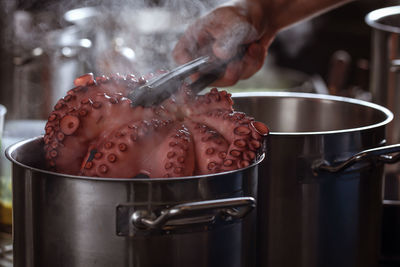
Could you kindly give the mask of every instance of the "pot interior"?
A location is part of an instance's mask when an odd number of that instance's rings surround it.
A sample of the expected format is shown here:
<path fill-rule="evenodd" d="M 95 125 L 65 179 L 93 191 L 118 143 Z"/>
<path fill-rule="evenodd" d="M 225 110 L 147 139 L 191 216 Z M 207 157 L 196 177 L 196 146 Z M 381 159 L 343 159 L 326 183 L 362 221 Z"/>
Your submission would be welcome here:
<path fill-rule="evenodd" d="M 272 93 L 266 92 L 260 93 L 241 93 L 233 94 L 235 110 L 241 111 L 252 116 L 257 120 L 264 122 L 269 128 L 272 134 L 308 134 L 333 133 L 353 131 L 378 127 L 388 123 L 392 120 L 393 114 L 387 109 L 378 105 L 367 102 L 349 98 L 337 97 L 332 96 L 297 93 Z"/>

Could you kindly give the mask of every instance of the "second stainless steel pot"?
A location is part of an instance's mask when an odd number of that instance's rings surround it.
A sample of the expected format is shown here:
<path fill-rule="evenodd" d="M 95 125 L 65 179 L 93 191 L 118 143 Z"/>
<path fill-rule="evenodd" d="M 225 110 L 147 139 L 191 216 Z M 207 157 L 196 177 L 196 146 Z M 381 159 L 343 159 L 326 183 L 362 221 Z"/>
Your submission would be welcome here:
<path fill-rule="evenodd" d="M 157 266 L 185 267 L 190 266 L 210 266 L 243 267 L 254 266 L 255 261 L 256 217 L 255 202 L 257 190 L 257 163 L 244 169 L 212 175 L 165 179 L 106 179 L 65 175 L 43 170 L 43 138 L 37 138 L 18 143 L 8 148 L 6 154 L 13 163 L 13 229 L 14 267 L 93 267 L 126 266 L 130 267 Z"/>
<path fill-rule="evenodd" d="M 267 93 L 239 93 L 233 95 L 236 109 L 243 111 L 266 123 L 270 129 L 267 159 L 260 166 L 258 209 L 259 267 L 338 267 L 366 267 L 377 266 L 379 253 L 383 162 L 393 162 L 399 159 L 398 155 L 393 157 L 389 154 L 400 150 L 400 145 L 382 147 L 385 143 L 385 128 L 394 116 L 387 109 L 377 105 L 353 99 L 310 94 L 280 93 Z"/>
<path fill-rule="evenodd" d="M 400 96 L 400 5 L 378 9 L 371 12 L 365 18 L 366 22 L 371 28 L 372 49 L 371 57 L 372 61 L 371 70 L 371 90 L 374 102 L 388 107 L 394 114 L 394 120 L 388 128 L 388 143 L 396 143 L 400 142 L 400 106 L 399 102 Z M 382 253 L 383 260 L 400 265 L 400 235 L 399 231 L 400 217 L 400 164 L 395 165 L 385 168 L 385 200 L 383 214 L 382 237 Z"/>

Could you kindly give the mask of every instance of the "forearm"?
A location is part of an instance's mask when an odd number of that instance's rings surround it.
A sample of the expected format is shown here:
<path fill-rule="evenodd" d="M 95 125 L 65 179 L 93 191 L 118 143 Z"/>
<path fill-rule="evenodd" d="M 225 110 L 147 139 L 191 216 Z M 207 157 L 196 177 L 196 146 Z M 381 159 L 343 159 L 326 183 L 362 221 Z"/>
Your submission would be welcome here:
<path fill-rule="evenodd" d="M 278 29 L 282 29 L 304 19 L 319 15 L 320 14 L 340 5 L 352 0 L 271 0 L 262 0 L 264 8 L 267 12 L 266 14 L 274 17 L 272 22 L 274 27 Z M 272 14 L 280 14 L 275 16 Z"/>
<path fill-rule="evenodd" d="M 258 28 L 259 32 L 277 32 L 297 22 L 320 14 L 345 3 L 352 1 L 353 0 L 234 0 L 233 3 L 237 6 L 241 7 L 243 13 L 247 13 L 254 26 Z"/>

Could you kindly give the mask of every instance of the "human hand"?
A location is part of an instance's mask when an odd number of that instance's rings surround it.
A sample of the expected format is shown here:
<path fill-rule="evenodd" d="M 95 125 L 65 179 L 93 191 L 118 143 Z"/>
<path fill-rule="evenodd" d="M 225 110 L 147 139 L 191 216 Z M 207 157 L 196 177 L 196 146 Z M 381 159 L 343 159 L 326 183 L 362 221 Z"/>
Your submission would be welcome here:
<path fill-rule="evenodd" d="M 213 86 L 227 86 L 235 84 L 238 80 L 249 78 L 262 67 L 269 45 L 277 32 L 301 20 L 312 17 L 352 0 L 233 0 L 227 4 L 217 8 L 198 20 L 188 28 L 177 44 L 173 52 L 173 56 L 177 62 L 183 64 L 202 55 L 213 55 L 222 60 L 229 61 L 224 74 Z M 242 46 L 247 48 L 244 57 L 234 57 L 242 52 Z"/>
<path fill-rule="evenodd" d="M 220 79 L 213 84 L 215 86 L 229 86 L 238 82 L 238 80 L 249 78 L 261 68 L 264 62 L 268 47 L 276 32 L 272 30 L 267 32 L 263 26 L 262 15 L 256 6 L 249 7 L 235 3 L 219 7 L 198 20 L 187 29 L 177 44 L 173 52 L 173 56 L 178 63 L 182 64 L 203 55 L 213 55 L 218 58 L 225 61 L 229 61 L 224 73 Z M 243 57 L 236 56 L 242 52 L 243 47 L 247 47 Z M 257 12 L 252 12 L 252 10 L 257 10 Z"/>

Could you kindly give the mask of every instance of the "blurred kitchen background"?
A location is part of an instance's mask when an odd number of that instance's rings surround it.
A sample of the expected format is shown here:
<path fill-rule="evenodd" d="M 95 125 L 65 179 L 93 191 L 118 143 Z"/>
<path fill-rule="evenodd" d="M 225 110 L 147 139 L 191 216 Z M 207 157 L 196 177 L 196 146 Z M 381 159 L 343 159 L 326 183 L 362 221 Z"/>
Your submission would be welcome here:
<path fill-rule="evenodd" d="M 117 72 L 124 74 L 131 73 L 142 74 L 162 68 L 170 68 L 175 66 L 170 53 L 179 36 L 190 22 L 225 0 L 196 1 L 192 0 L 135 0 L 101 1 L 92 0 L 82 1 L 32 0 L 0 0 L 0 101 L 7 109 L 3 147 L 22 138 L 42 134 L 44 122 L 53 106 L 73 85 L 73 79 L 87 72 L 92 72 L 96 75 L 109 74 Z M 371 101 L 370 85 L 371 29 L 364 21 L 365 15 L 373 10 L 387 6 L 398 5 L 400 1 L 376 0 L 361 0 L 350 3 L 311 20 L 299 23 L 280 33 L 271 46 L 265 65 L 262 70 L 250 79 L 239 83 L 229 90 L 236 91 L 250 90 L 293 91 L 342 95 Z M 399 207 L 390 207 L 386 212 L 383 224 L 382 263 L 389 267 L 394 261 L 400 262 L 400 228 L 393 227 L 393 222 L 400 222 Z M 9 232 L 11 221 L 11 197 L 9 181 L 9 163 L 3 160 L 0 187 L 0 219 L 3 231 Z M 7 242 L 0 246 L 0 252 L 4 252 L 0 265 L 10 256 L 7 252 L 11 249 Z M 386 197 L 393 198 L 399 195 L 397 191 L 387 190 Z"/>

